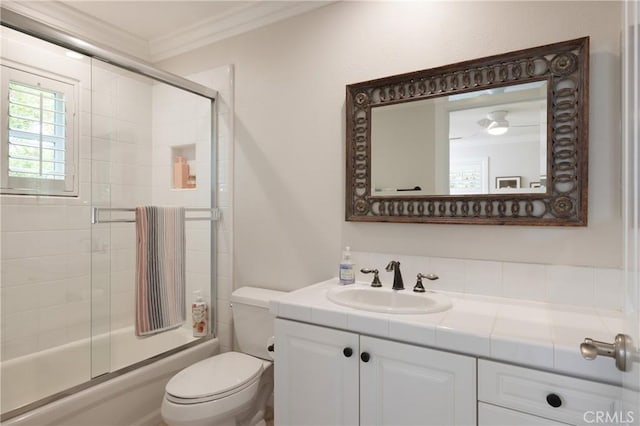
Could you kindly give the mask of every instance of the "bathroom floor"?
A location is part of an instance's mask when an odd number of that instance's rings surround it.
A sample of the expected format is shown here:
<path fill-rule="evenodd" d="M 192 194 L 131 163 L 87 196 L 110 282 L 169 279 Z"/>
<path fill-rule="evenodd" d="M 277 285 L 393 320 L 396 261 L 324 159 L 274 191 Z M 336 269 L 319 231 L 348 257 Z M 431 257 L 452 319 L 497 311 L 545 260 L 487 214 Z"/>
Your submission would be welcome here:
<path fill-rule="evenodd" d="M 270 419 L 265 419 L 266 421 L 266 426 L 274 426 L 274 419 L 272 418 Z M 162 422 L 161 422 L 156 425 L 157 426 L 168 426 L 166 423 Z"/>
<path fill-rule="evenodd" d="M 274 426 L 273 409 L 274 408 L 268 407 L 267 408 L 265 418 L 266 426 Z M 161 421 L 155 426 L 168 426 L 165 422 Z"/>

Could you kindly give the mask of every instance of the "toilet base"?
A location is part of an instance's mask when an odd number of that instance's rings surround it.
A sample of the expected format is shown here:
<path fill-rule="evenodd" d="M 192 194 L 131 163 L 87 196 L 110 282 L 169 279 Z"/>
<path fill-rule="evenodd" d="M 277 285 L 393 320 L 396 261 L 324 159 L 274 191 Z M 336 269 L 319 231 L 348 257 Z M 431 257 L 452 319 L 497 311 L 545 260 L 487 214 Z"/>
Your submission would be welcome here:
<path fill-rule="evenodd" d="M 273 391 L 273 365 L 269 362 L 259 379 L 238 393 L 216 400 L 203 403 L 191 404 L 177 404 L 168 400 L 165 396 L 162 403 L 161 412 L 164 421 L 170 426 L 266 426 L 264 419 L 266 405 Z"/>

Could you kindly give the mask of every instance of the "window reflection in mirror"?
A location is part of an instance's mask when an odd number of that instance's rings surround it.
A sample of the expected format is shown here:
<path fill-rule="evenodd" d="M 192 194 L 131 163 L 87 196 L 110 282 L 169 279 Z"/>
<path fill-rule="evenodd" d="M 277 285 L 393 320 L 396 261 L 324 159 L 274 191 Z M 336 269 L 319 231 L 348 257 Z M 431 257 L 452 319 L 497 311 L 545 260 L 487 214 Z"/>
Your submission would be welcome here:
<path fill-rule="evenodd" d="M 517 193 L 546 193 L 547 167 L 547 81 L 542 80 L 537 82 L 499 87 L 422 100 L 372 107 L 371 112 L 371 196 L 392 196 L 449 195 Z"/>

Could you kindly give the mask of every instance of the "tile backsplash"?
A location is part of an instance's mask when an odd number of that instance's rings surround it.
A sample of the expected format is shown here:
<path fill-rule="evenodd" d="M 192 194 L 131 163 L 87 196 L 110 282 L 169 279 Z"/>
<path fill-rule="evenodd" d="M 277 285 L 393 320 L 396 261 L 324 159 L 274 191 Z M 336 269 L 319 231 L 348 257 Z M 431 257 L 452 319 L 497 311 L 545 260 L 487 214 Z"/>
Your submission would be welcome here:
<path fill-rule="evenodd" d="M 373 278 L 359 271 L 363 268 L 378 269 L 383 286 L 390 286 L 393 281 L 393 273 L 385 271 L 386 264 L 391 260 L 400 260 L 405 289 L 410 289 L 415 285 L 417 273 L 432 273 L 438 275 L 440 279 L 433 281 L 423 280 L 424 288 L 461 293 L 499 297 L 620 311 L 623 307 L 623 275 L 620 269 L 594 267 L 505 262 L 448 258 L 399 255 L 355 251 L 353 257 L 357 271 L 356 280 L 367 282 Z"/>

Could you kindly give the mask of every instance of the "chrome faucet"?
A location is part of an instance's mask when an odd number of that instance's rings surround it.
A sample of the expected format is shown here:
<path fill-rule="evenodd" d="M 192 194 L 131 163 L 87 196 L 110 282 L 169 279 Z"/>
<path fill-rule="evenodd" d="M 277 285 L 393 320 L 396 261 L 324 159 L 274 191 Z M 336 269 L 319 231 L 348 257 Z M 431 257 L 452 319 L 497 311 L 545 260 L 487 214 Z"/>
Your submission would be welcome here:
<path fill-rule="evenodd" d="M 400 269 L 400 262 L 396 261 L 390 261 L 385 269 L 389 272 L 393 270 L 394 272 L 394 277 L 392 289 L 395 290 L 404 290 L 404 286 L 402 277 Z"/>

